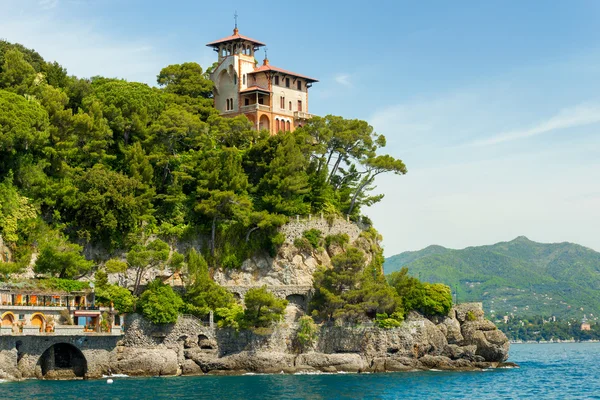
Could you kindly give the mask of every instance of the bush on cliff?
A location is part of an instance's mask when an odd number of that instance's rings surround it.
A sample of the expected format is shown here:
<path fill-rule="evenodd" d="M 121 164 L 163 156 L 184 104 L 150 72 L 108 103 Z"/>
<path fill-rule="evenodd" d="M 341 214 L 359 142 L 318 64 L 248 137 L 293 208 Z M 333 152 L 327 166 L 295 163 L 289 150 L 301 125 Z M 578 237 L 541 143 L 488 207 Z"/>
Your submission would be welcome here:
<path fill-rule="evenodd" d="M 127 289 L 121 286 L 109 284 L 96 289 L 96 297 L 98 302 L 107 306 L 112 302 L 115 309 L 122 313 L 128 313 L 134 311 L 136 301 L 136 297 Z"/>
<path fill-rule="evenodd" d="M 332 268 L 321 267 L 314 274 L 314 283 L 315 293 L 309 305 L 313 315 L 323 320 L 340 320 L 354 323 L 371 319 L 382 313 L 398 315 L 403 315 L 402 301 L 393 288 L 388 285 L 380 269 L 375 265 L 371 265 L 365 268 L 366 260 L 362 251 L 353 247 L 349 247 L 346 252 L 331 258 Z"/>
<path fill-rule="evenodd" d="M 138 303 L 145 318 L 156 324 L 171 324 L 177 321 L 180 310 L 183 306 L 183 301 L 179 295 L 173 291 L 172 287 L 163 283 L 158 278 L 148 285 L 146 289 L 141 295 Z"/>
<path fill-rule="evenodd" d="M 296 339 L 300 351 L 304 351 L 310 348 L 314 343 L 318 336 L 318 327 L 315 323 L 312 317 L 308 316 L 302 316 L 298 322 L 299 326 L 296 335 Z"/>
<path fill-rule="evenodd" d="M 400 271 L 394 272 L 388 276 L 388 281 L 390 285 L 394 287 L 399 295 L 402 299 L 406 311 L 415 310 L 421 312 L 426 315 L 444 315 L 448 313 L 452 307 L 452 300 L 451 291 L 448 285 L 424 283 L 413 277 L 409 276 L 407 268 L 402 268 Z"/>
<path fill-rule="evenodd" d="M 228 308 L 235 302 L 231 293 L 211 279 L 208 270 L 208 266 L 202 255 L 197 252 L 192 248 L 187 257 L 188 270 L 190 273 L 189 283 L 184 298 L 186 302 L 185 308 L 186 312 L 201 317 L 206 316 L 211 310 L 214 311 L 220 308 Z"/>
<path fill-rule="evenodd" d="M 266 286 L 250 289 L 246 294 L 244 299 L 245 305 L 244 320 L 249 327 L 268 327 L 274 322 L 280 321 L 283 317 L 288 301 L 286 300 L 279 299 L 267 290 Z"/>

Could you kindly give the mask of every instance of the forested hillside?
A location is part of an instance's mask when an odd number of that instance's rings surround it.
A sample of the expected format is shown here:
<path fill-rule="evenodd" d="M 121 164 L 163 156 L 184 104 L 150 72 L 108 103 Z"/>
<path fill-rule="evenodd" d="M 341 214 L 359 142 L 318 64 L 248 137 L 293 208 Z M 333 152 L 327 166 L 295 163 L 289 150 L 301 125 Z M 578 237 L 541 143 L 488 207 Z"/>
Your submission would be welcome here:
<path fill-rule="evenodd" d="M 236 327 L 264 327 L 280 319 L 287 303 L 260 287 L 247 291 L 243 306 L 210 276 L 217 269 L 239 268 L 244 260 L 259 252 L 276 254 L 286 239 L 277 229 L 295 215 L 322 214 L 329 220 L 361 218 L 361 208 L 377 203 L 384 195 L 373 193 L 376 176 L 388 172 L 401 175 L 408 171 L 402 161 L 380 153 L 387 140 L 364 121 L 333 116 L 317 117 L 293 132 L 274 135 L 255 131 L 246 117 L 222 118 L 213 107 L 212 84 L 206 71 L 194 62 L 167 66 L 157 76 L 158 87 L 106 77 L 77 78 L 56 62 L 46 62 L 36 51 L 0 40 L 0 251 L 0 279 L 16 284 L 67 291 L 83 289 L 93 279 L 98 303 L 111 304 L 120 312 L 140 312 L 153 323 L 173 323 L 181 312 L 204 316 L 214 310 L 220 325 Z M 448 286 L 424 283 L 400 273 L 386 281 L 382 269 L 383 257 L 377 232 L 371 227 L 361 233 L 362 248 L 353 247 L 345 235 L 322 237 L 320 230 L 308 230 L 293 245 L 293 252 L 324 256 L 326 246 L 335 246 L 328 267 L 321 265 L 313 275 L 315 294 L 309 310 L 317 320 L 356 322 L 375 318 L 382 327 L 398 326 L 407 311 L 418 310 L 426 314 L 445 314 L 452 304 Z M 163 270 L 168 267 L 169 271 L 181 272 L 183 291 L 178 293 L 158 279 L 141 286 L 142 278 L 148 269 Z M 121 286 L 108 280 L 109 275 L 130 274 L 135 277 L 133 285 Z M 176 243 L 187 240 L 197 243 L 183 255 L 178 252 Z M 15 275 L 31 266 L 36 279 Z"/>
<path fill-rule="evenodd" d="M 83 244 L 94 243 L 108 249 L 128 249 L 144 242 L 149 235 L 156 234 L 165 239 L 203 233 L 212 238 L 206 253 L 210 263 L 221 262 L 237 265 L 254 249 L 271 247 L 278 239 L 273 230 L 290 216 L 320 213 L 357 217 L 362 207 L 380 200 L 382 195 L 370 193 L 375 176 L 383 172 L 406 173 L 402 161 L 377 153 L 385 144 L 385 138 L 375 133 L 366 122 L 331 116 L 315 118 L 304 128 L 270 137 L 265 132 L 256 132 L 245 117 L 221 118 L 213 107 L 212 84 L 206 72 L 196 62 L 167 66 L 157 75 L 158 87 L 99 76 L 87 80 L 70 76 L 60 64 L 45 62 L 40 55 L 19 45 L 0 41 L 0 234 L 12 252 L 11 263 L 0 264 L 5 273 L 20 268 L 28 262 L 34 247 L 49 255 L 67 254 L 73 267 L 66 270 L 50 265 L 36 266 L 40 272 L 55 272 L 62 277 L 74 277 L 85 273 L 91 265 L 78 258 Z"/>
<path fill-rule="evenodd" d="M 519 237 L 509 242 L 503 242 L 488 246 L 471 247 L 460 250 L 453 250 L 438 246 L 430 246 L 420 251 L 404 253 L 387 258 L 384 266 L 387 274 L 407 266 L 411 275 L 418 277 L 425 281 L 442 281 L 452 286 L 454 292 L 458 289 L 458 301 L 484 301 L 486 310 L 492 310 L 499 315 L 513 314 L 521 316 L 528 315 L 550 316 L 554 315 L 568 317 L 581 318 L 584 314 L 596 316 L 600 311 L 600 254 L 588 248 L 570 243 L 543 244 L 531 241 L 524 237 Z"/>

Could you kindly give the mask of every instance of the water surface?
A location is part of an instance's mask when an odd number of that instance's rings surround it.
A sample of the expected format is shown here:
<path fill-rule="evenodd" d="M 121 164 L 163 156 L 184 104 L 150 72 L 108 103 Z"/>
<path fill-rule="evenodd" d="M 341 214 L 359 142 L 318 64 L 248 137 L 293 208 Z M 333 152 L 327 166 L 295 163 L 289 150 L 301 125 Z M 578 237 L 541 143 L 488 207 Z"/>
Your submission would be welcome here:
<path fill-rule="evenodd" d="M 114 384 L 107 384 L 105 380 L 87 381 L 45 381 L 5 382 L 0 385 L 0 391 L 2 399 L 23 399 L 27 398 L 60 399 L 253 399 L 433 399 L 600 399 L 600 367 L 597 361 L 600 354 L 600 343 L 524 344 L 512 345 L 510 360 L 521 365 L 520 369 L 502 369 L 478 372 L 439 372 L 435 371 L 375 374 L 289 375 L 261 375 L 218 377 L 211 376 L 156 378 L 114 378 Z"/>

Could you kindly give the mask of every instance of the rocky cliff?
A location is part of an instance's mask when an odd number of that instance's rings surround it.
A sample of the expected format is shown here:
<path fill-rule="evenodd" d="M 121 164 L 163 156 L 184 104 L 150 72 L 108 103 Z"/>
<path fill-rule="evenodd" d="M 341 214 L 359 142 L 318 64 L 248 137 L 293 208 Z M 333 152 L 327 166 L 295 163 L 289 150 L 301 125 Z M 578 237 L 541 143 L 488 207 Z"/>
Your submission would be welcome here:
<path fill-rule="evenodd" d="M 131 317 L 126 335 L 115 350 L 110 366 L 112 372 L 131 375 L 226 374 L 252 372 L 268 373 L 335 372 L 379 372 L 435 369 L 452 370 L 470 370 L 502 367 L 508 356 L 509 343 L 504 334 L 484 318 L 481 302 L 457 305 L 447 316 L 429 319 L 415 312 L 411 313 L 400 328 L 384 329 L 373 326 L 321 326 L 318 336 L 311 349 L 301 352 L 296 345 L 297 324 L 283 324 L 267 332 L 239 331 L 228 329 L 210 329 L 192 318 L 182 318 L 172 327 L 155 326 L 136 316 Z"/>
<path fill-rule="evenodd" d="M 309 229 L 319 229 L 325 236 L 346 234 L 350 244 L 362 250 L 369 263 L 379 248 L 377 235 L 363 230 L 357 225 L 340 220 L 329 223 L 322 218 L 308 221 L 295 221 L 281 228 L 287 239 L 274 257 L 262 254 L 245 261 L 240 269 L 214 271 L 215 280 L 242 298 L 249 288 L 265 285 L 276 295 L 289 300 L 285 321 L 269 329 L 237 331 L 212 327 L 193 317 L 181 316 L 176 324 L 165 326 L 154 325 L 136 314 L 129 315 L 125 321 L 126 331 L 122 339 L 110 346 L 81 337 L 82 347 L 73 341 L 75 346 L 81 348 L 87 361 L 87 377 L 93 378 L 115 373 L 139 376 L 210 374 L 226 374 L 250 372 L 274 373 L 331 372 L 377 372 L 433 369 L 464 370 L 492 368 L 504 365 L 508 357 L 509 343 L 505 335 L 485 318 L 481 302 L 455 305 L 447 315 L 428 318 L 416 312 L 411 312 L 399 328 L 385 329 L 369 324 L 350 326 L 320 325 L 315 339 L 311 345 L 300 348 L 297 338 L 299 317 L 305 314 L 312 291 L 312 275 L 319 265 L 330 266 L 332 257 L 345 250 L 334 241 L 312 250 L 295 248 L 293 241 Z M 0 356 L 0 378 L 7 379 L 40 376 L 40 355 L 44 338 L 30 338 L 33 355 L 19 355 L 10 339 L 1 337 Z M 112 277 L 124 286 L 132 280 L 128 273 Z M 158 276 L 166 271 L 155 271 Z M 149 273 L 146 279 L 154 279 Z"/>

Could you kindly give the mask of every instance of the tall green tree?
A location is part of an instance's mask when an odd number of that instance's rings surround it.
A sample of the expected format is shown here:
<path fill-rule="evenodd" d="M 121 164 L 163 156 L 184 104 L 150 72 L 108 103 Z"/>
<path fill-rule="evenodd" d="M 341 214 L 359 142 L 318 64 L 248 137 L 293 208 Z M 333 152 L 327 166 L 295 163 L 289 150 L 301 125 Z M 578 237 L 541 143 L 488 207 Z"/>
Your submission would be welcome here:
<path fill-rule="evenodd" d="M 215 311 L 219 308 L 226 308 L 231 306 L 234 302 L 233 295 L 224 288 L 211 279 L 208 270 L 208 266 L 201 254 L 192 249 L 188 254 L 187 259 L 187 264 L 190 275 L 190 282 L 187 288 L 185 296 L 185 300 L 192 307 L 187 307 L 188 311 L 200 316 L 205 316 L 211 311 Z"/>
<path fill-rule="evenodd" d="M 187 63 L 169 65 L 161 70 L 157 78 L 158 84 L 163 87 L 165 91 L 183 96 L 198 97 L 203 97 L 207 98 L 212 97 L 212 92 L 214 85 L 212 81 L 206 77 L 201 66 L 194 62 L 185 62 Z"/>
<path fill-rule="evenodd" d="M 277 149 L 275 154 L 259 184 L 258 192 L 261 196 L 261 203 L 268 212 L 288 215 L 307 215 L 310 211 L 310 204 L 304 200 L 310 191 L 308 175 L 306 171 L 308 166 L 307 160 L 296 141 L 292 133 L 285 134 Z"/>
<path fill-rule="evenodd" d="M 33 162 L 41 157 L 41 153 L 48 139 L 48 129 L 49 125 L 48 114 L 38 102 L 26 99 L 22 96 L 0 89 L 0 136 L 0 174 L 5 175 L 10 169 L 14 169 L 15 177 L 19 178 L 21 174 L 17 169 Z"/>
<path fill-rule="evenodd" d="M 34 83 L 36 79 L 36 71 L 25 59 L 23 53 L 16 49 L 10 49 L 4 53 L 4 60 L 0 74 L 0 88 L 11 91 L 20 95 L 28 94 L 32 91 Z"/>
<path fill-rule="evenodd" d="M 44 235 L 42 240 L 39 244 L 39 253 L 35 263 L 34 270 L 39 273 L 48 273 L 59 278 L 71 279 L 81 277 L 91 270 L 94 263 L 85 259 L 81 253 L 83 249 L 82 246 L 69 242 L 67 238 L 60 232 L 53 230 L 48 230 Z"/>
<path fill-rule="evenodd" d="M 150 283 L 140 297 L 138 303 L 145 318 L 156 324 L 172 324 L 176 322 L 181 309 L 184 303 L 180 296 L 174 292 L 171 286 L 165 284 L 157 279 Z"/>
<path fill-rule="evenodd" d="M 267 327 L 273 323 L 281 320 L 289 301 L 285 300 L 279 299 L 267 290 L 266 286 L 261 287 L 248 290 L 244 298 L 244 302 L 245 306 L 244 319 L 249 326 L 260 327 Z"/>
<path fill-rule="evenodd" d="M 226 221 L 240 221 L 251 209 L 251 203 L 247 195 L 247 178 L 242 167 L 241 153 L 234 148 L 225 148 L 221 150 L 216 150 L 204 153 L 199 161 L 197 172 L 198 179 L 197 196 L 198 200 L 195 210 L 210 221 L 211 230 L 210 248 L 211 256 L 215 256 L 217 222 Z"/>

